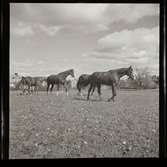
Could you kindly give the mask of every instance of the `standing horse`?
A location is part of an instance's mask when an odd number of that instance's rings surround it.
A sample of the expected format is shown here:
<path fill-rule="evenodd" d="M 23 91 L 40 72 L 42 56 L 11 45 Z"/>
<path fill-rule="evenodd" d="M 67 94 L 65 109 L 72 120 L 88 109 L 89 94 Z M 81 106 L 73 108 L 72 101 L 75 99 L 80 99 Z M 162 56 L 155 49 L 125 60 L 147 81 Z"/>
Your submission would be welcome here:
<path fill-rule="evenodd" d="M 131 66 L 128 68 L 123 68 L 114 70 L 110 70 L 106 72 L 95 72 L 91 75 L 90 80 L 90 87 L 88 91 L 87 100 L 89 100 L 89 96 L 90 92 L 94 85 L 96 85 L 98 89 L 98 94 L 101 101 L 101 84 L 108 85 L 112 86 L 112 97 L 108 99 L 108 101 L 113 100 L 114 102 L 114 96 L 116 96 L 116 89 L 115 87 L 118 83 L 120 78 L 124 76 L 125 75 L 129 76 L 133 81 L 134 79 L 133 70 Z"/>
<path fill-rule="evenodd" d="M 35 92 L 37 94 L 39 84 L 41 83 L 41 80 L 44 80 L 44 77 L 40 78 L 41 77 L 32 77 L 28 76 L 26 77 L 22 77 L 22 78 L 19 82 L 17 86 L 18 87 L 21 85 L 19 84 L 23 84 L 23 94 L 22 92 L 23 96 L 26 90 L 29 92 L 30 95 L 30 91 Z M 33 86 L 34 86 L 34 90 L 33 91 Z M 32 88 L 32 90 L 29 89 Z"/>
<path fill-rule="evenodd" d="M 23 89 L 21 94 L 24 95 L 26 90 L 28 91 L 27 88 L 28 90 L 28 86 L 25 84 L 24 84 L 23 80 L 24 82 L 24 77 L 22 77 L 22 79 L 17 83 L 16 88 L 17 89 L 19 89 L 21 84 L 22 86 L 23 84 Z M 31 90 L 33 91 L 34 90 L 31 86 Z"/>
<path fill-rule="evenodd" d="M 75 70 L 71 69 L 60 73 L 56 75 L 51 75 L 48 77 L 47 78 L 47 96 L 48 94 L 49 87 L 51 84 L 50 94 L 52 94 L 52 91 L 55 83 L 56 84 L 58 85 L 57 91 L 57 95 L 58 95 L 59 87 L 61 83 L 64 87 L 66 91 L 66 92 L 68 96 L 68 92 L 66 86 L 65 88 L 65 84 L 67 76 L 72 75 L 70 76 L 75 77 L 74 71 Z"/>
<path fill-rule="evenodd" d="M 90 85 L 90 77 L 91 75 L 86 74 L 82 74 L 79 78 L 77 84 L 78 94 L 76 95 L 81 95 L 82 97 L 81 88 L 86 87 L 89 83 Z M 94 89 L 95 91 L 95 85 L 92 91 L 91 95 L 93 95 Z"/>

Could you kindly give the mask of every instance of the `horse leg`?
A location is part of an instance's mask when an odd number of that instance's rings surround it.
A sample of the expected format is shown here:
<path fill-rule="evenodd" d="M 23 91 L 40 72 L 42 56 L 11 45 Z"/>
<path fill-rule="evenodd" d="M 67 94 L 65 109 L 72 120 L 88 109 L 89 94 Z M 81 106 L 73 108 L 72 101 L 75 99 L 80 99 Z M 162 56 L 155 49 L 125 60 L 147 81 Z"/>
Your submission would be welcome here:
<path fill-rule="evenodd" d="M 23 94 L 22 92 L 23 96 L 26 92 L 27 95 L 26 91 L 29 92 L 28 89 L 29 87 L 26 83 L 23 88 Z"/>
<path fill-rule="evenodd" d="M 81 89 L 80 78 L 77 83 L 77 87 L 78 91 L 77 95 L 81 95 L 82 97 Z"/>
<path fill-rule="evenodd" d="M 50 84 L 48 82 L 47 87 L 47 94 L 48 96 L 48 92 Z"/>
<path fill-rule="evenodd" d="M 35 87 L 33 90 L 33 86 L 29 87 L 32 89 L 30 90 L 32 93 L 33 94 L 35 90 Z"/>
<path fill-rule="evenodd" d="M 77 95 L 83 96 L 82 95 L 81 91 L 78 91 L 78 94 Z"/>
<path fill-rule="evenodd" d="M 99 101 L 103 100 L 101 98 L 101 84 L 97 84 L 98 92 L 99 97 Z"/>
<path fill-rule="evenodd" d="M 96 86 L 96 84 L 93 88 L 91 95 L 92 96 L 94 92 Z"/>
<path fill-rule="evenodd" d="M 67 89 L 64 84 L 62 84 L 64 87 L 66 91 L 67 96 L 68 96 L 68 92 Z"/>
<path fill-rule="evenodd" d="M 23 96 L 26 90 L 26 85 L 23 85 L 23 89 L 22 94 Z"/>
<path fill-rule="evenodd" d="M 87 100 L 89 100 L 89 95 L 91 91 L 92 87 L 93 89 L 93 84 L 90 84 L 89 90 L 88 91 Z"/>
<path fill-rule="evenodd" d="M 81 85 L 78 92 L 79 93 L 77 94 L 82 96 L 81 89 Z"/>
<path fill-rule="evenodd" d="M 116 85 L 114 85 L 114 96 L 118 95 L 116 93 Z M 113 96 L 113 100 L 114 102 L 114 98 Z"/>
<path fill-rule="evenodd" d="M 108 101 L 113 100 L 114 102 L 114 96 L 116 96 L 115 84 L 114 86 L 114 84 L 110 85 L 112 86 L 112 96 L 109 100 L 108 98 Z"/>
<path fill-rule="evenodd" d="M 76 95 L 81 95 L 82 96 L 81 90 L 81 86 L 79 84 L 78 86 L 78 94 Z"/>
<path fill-rule="evenodd" d="M 30 96 L 31 94 L 30 90 L 31 91 L 30 89 L 31 85 L 28 85 L 28 89 L 27 89 Z"/>
<path fill-rule="evenodd" d="M 58 83 L 57 92 L 57 97 L 59 92 L 59 87 L 60 85 Z"/>
<path fill-rule="evenodd" d="M 32 89 L 32 93 L 33 91 L 36 95 L 37 94 L 37 90 L 35 85 L 34 89 Z"/>
<path fill-rule="evenodd" d="M 52 89 L 53 91 L 54 84 L 51 84 L 50 93 L 51 95 L 52 93 Z"/>
<path fill-rule="evenodd" d="M 37 95 L 38 95 L 38 86 L 35 86 L 35 90 L 34 90 Z"/>

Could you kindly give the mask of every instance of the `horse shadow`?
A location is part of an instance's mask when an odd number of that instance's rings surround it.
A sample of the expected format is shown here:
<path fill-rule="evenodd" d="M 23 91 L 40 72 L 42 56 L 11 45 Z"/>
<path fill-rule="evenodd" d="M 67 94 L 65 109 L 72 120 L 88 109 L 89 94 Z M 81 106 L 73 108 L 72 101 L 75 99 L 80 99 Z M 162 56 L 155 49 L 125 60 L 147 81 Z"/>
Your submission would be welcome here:
<path fill-rule="evenodd" d="M 75 100 L 87 102 L 107 102 L 103 100 L 93 99 L 89 99 L 89 100 L 81 98 L 82 97 L 74 97 L 73 99 Z"/>

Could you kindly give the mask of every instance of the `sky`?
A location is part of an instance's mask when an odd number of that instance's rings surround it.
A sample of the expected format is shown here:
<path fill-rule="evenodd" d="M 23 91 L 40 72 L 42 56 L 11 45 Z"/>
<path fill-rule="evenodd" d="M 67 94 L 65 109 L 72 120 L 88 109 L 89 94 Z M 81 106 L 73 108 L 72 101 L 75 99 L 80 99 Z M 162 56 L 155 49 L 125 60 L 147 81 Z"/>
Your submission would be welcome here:
<path fill-rule="evenodd" d="M 82 74 L 91 74 L 96 71 L 107 71 L 113 69 L 126 68 L 130 66 L 134 69 L 148 67 L 152 75 L 159 75 L 159 4 L 123 4 L 119 3 L 115 4 L 110 3 L 100 4 L 92 3 L 94 4 L 76 3 L 71 4 L 63 3 L 10 3 L 10 76 L 14 75 L 14 73 L 18 73 L 19 76 L 45 76 L 54 75 L 72 68 L 78 78 Z"/>

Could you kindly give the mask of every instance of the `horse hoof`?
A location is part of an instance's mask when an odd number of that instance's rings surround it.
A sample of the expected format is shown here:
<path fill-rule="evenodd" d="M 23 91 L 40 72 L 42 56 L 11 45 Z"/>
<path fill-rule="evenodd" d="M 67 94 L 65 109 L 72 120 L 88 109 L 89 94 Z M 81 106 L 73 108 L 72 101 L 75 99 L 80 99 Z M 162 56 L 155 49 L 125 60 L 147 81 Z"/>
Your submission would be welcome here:
<path fill-rule="evenodd" d="M 112 99 L 108 99 L 108 102 L 112 101 L 110 100 Z"/>

